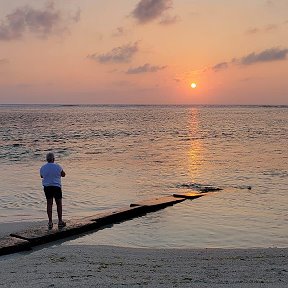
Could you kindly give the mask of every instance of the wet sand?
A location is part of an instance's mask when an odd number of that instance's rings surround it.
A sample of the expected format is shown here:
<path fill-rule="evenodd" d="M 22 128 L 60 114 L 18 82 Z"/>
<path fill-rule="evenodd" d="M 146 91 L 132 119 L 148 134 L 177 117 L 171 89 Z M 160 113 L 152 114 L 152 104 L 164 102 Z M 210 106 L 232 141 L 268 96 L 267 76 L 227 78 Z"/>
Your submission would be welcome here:
<path fill-rule="evenodd" d="M 29 253 L 24 253 L 0 257 L 0 287 L 138 287 L 288 287 L 288 248 L 254 249 L 153 249 L 124 248 L 107 246 L 90 246 L 56 245 L 43 248 Z"/>
<path fill-rule="evenodd" d="M 47 223 L 46 219 L 45 221 L 43 220 L 44 221 L 39 221 L 35 222 L 31 221 L 30 222 L 26 221 L 20 222 L 2 223 L 0 223 L 0 238 L 7 236 L 12 233 L 13 233 L 25 230 L 26 229 L 38 227 L 48 224 Z"/>

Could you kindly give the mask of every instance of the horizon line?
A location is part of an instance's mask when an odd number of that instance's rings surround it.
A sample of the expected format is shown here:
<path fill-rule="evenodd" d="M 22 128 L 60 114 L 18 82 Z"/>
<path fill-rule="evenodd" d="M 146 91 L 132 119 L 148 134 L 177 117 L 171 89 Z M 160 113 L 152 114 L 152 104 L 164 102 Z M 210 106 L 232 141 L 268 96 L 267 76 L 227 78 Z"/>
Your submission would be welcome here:
<path fill-rule="evenodd" d="M 288 107 L 288 104 L 214 104 L 182 104 L 166 104 L 162 103 L 158 104 L 153 104 L 127 103 L 76 103 L 70 104 L 66 103 L 0 103 L 0 106 L 53 106 L 104 106 L 237 106 L 241 106 L 245 107 L 249 106 L 276 107 Z"/>

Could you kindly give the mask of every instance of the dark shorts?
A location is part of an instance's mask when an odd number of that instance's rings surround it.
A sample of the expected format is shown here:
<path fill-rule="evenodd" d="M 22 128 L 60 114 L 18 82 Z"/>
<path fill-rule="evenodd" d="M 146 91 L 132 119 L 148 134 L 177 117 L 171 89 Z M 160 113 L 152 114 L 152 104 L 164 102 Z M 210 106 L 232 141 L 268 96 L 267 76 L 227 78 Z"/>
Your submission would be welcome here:
<path fill-rule="evenodd" d="M 46 198 L 47 199 L 54 199 L 52 198 L 58 199 L 62 199 L 62 189 L 60 187 L 54 186 L 44 186 L 44 190 Z"/>

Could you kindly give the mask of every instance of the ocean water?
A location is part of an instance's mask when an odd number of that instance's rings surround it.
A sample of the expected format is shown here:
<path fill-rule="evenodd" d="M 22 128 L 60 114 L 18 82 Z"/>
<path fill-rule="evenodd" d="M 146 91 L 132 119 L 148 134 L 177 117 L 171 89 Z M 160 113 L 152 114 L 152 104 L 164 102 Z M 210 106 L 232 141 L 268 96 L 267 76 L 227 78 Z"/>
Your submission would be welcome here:
<path fill-rule="evenodd" d="M 39 167 L 45 163 L 45 156 L 48 151 L 55 152 L 57 162 L 62 165 L 67 175 L 63 180 L 64 214 L 65 219 L 86 216 L 100 211 L 126 206 L 137 200 L 200 189 L 207 186 L 218 187 L 224 189 L 192 201 L 188 200 L 154 213 L 115 225 L 109 228 L 66 242 L 66 244 L 106 244 L 129 247 L 180 248 L 197 248 L 210 247 L 233 248 L 268 247 L 288 247 L 288 216 L 287 212 L 288 194 L 288 106 L 271 107 L 267 106 L 131 106 L 27 105 L 0 105 L 0 223 L 6 223 L 46 219 L 45 200 L 39 175 Z M 54 206 L 54 217 L 56 221 L 56 210 Z"/>

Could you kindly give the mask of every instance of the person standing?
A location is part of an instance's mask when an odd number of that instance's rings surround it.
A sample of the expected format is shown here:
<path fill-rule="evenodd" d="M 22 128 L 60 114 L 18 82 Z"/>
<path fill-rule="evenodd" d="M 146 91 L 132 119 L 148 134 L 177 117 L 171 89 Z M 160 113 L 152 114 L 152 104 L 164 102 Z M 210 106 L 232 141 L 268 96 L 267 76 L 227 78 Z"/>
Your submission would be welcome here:
<path fill-rule="evenodd" d="M 47 202 L 47 213 L 49 222 L 48 223 L 48 228 L 49 230 L 53 228 L 52 214 L 53 200 L 54 198 L 56 203 L 57 208 L 58 220 L 58 228 L 62 228 L 66 226 L 66 224 L 62 218 L 62 190 L 61 177 L 65 177 L 66 174 L 60 165 L 53 162 L 55 161 L 55 157 L 53 153 L 49 152 L 46 156 L 47 163 L 43 165 L 40 169 L 40 175 L 42 179 L 42 183 L 44 190 Z"/>

